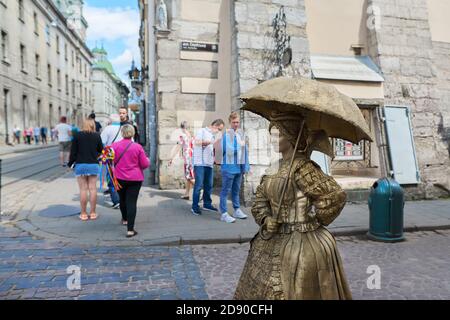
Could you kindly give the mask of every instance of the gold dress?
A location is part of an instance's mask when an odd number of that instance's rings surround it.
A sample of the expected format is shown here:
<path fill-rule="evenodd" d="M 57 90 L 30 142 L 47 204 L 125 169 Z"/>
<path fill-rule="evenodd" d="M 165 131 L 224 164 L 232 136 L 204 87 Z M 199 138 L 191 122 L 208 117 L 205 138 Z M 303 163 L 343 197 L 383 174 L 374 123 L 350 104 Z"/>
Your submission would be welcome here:
<path fill-rule="evenodd" d="M 302 154 L 298 154 L 295 158 L 280 215 L 277 219 L 280 227 L 270 240 L 263 240 L 259 234 L 253 238 L 246 263 L 235 293 L 235 299 L 244 300 L 266 299 L 270 300 L 352 299 L 343 269 L 341 259 L 336 247 L 335 239 L 327 229 L 323 227 L 331 223 L 339 214 L 345 205 L 346 195 L 333 178 L 323 173 L 319 166 Z M 272 212 L 276 212 L 282 192 L 283 183 L 287 176 L 290 162 L 281 160 L 279 170 L 263 177 L 256 193 L 256 198 L 252 207 L 252 213 L 257 223 L 261 226 L 267 216 L 272 216 Z"/>

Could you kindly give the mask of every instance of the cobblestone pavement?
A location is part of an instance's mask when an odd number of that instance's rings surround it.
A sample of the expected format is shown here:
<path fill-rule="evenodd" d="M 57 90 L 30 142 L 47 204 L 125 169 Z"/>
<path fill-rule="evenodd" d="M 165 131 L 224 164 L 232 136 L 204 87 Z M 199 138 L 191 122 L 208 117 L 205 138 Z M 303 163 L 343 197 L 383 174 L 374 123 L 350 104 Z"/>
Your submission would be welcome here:
<path fill-rule="evenodd" d="M 44 190 L 48 187 L 48 183 L 58 178 L 69 171 L 56 165 L 59 163 L 57 148 L 53 147 L 49 148 L 40 146 L 31 146 L 21 145 L 20 148 L 30 148 L 32 151 L 16 154 L 11 154 L 0 156 L 3 160 L 2 166 L 1 207 L 0 222 L 7 222 L 14 219 L 34 193 Z M 11 183 L 14 179 L 14 183 L 5 186 L 6 183 Z"/>
<path fill-rule="evenodd" d="M 213 299 L 218 300 L 231 299 L 247 255 L 248 244 L 183 246 L 177 247 L 133 246 L 76 246 L 64 243 L 33 238 L 28 234 L 8 225 L 0 227 L 0 299 L 92 299 L 99 300 L 120 299 Z M 450 299 L 450 231 L 420 232 L 406 234 L 408 240 L 402 243 L 390 244 L 373 242 L 360 237 L 338 237 L 338 247 L 343 258 L 345 270 L 355 299 Z M 381 270 L 381 290 L 369 290 L 365 284 L 369 276 L 366 272 L 369 265 L 378 265 Z M 81 290 L 68 290 L 67 283 L 70 276 L 67 271 L 68 266 L 79 266 L 81 273 Z"/>
<path fill-rule="evenodd" d="M 355 300 L 401 299 L 450 299 L 450 231 L 423 232 L 407 233 L 405 242 L 387 244 L 367 240 L 365 237 L 338 237 L 338 247 L 344 264 L 344 268 Z M 193 247 L 194 256 L 200 267 L 201 273 L 205 280 L 207 293 L 211 299 L 231 299 L 245 261 L 249 247 L 249 244 L 228 244 L 226 245 L 203 245 Z M 372 265 L 380 266 L 381 276 L 380 289 L 368 289 L 367 282 L 372 273 L 367 273 L 367 268 Z"/>
<path fill-rule="evenodd" d="M 11 227 L 0 227 L 0 299 L 57 299 L 104 300 L 117 299 L 121 300 L 132 299 L 208 299 L 204 284 L 190 247 L 152 247 L 148 246 L 130 247 L 75 247 L 58 243 L 50 243 L 44 240 L 34 239 L 26 233 L 19 232 Z M 72 265 L 80 266 L 81 276 L 81 290 L 68 290 L 67 283 L 70 276 L 67 272 L 67 268 Z"/>

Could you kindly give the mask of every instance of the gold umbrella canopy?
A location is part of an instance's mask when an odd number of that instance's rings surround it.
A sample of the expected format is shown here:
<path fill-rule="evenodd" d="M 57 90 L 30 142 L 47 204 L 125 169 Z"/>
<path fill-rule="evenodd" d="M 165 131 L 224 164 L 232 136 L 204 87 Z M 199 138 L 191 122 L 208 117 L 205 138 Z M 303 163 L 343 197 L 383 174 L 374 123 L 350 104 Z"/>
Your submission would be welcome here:
<path fill-rule="evenodd" d="M 241 96 L 241 99 L 246 103 L 241 109 L 253 112 L 271 121 L 272 116 L 281 113 L 301 113 L 306 119 L 306 124 L 310 130 L 324 130 L 330 137 L 343 139 L 355 143 L 357 143 L 363 139 L 373 141 L 372 135 L 362 114 L 355 102 L 349 97 L 339 92 L 333 86 L 313 80 L 302 78 L 295 78 L 281 77 L 263 82 Z"/>

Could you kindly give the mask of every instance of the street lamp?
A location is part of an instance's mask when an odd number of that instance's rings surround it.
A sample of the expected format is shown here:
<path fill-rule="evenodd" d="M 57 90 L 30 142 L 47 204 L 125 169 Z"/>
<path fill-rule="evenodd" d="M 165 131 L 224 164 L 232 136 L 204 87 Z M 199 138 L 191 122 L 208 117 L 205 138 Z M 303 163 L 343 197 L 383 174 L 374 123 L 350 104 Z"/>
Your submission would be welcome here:
<path fill-rule="evenodd" d="M 133 69 L 129 71 L 129 78 L 132 80 L 136 80 L 140 79 L 140 73 L 141 73 L 139 69 L 136 67 L 133 68 Z"/>

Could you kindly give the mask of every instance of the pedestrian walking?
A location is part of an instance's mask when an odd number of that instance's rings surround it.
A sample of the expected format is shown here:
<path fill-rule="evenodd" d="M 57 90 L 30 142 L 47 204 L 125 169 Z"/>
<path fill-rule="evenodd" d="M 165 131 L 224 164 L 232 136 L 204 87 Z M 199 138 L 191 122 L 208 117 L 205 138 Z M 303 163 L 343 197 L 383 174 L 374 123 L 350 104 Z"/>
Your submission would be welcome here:
<path fill-rule="evenodd" d="M 24 145 L 25 144 L 29 143 L 27 141 L 27 130 L 24 126 L 24 129 L 22 133 L 23 141 Z"/>
<path fill-rule="evenodd" d="M 104 146 L 111 146 L 113 143 L 121 141 L 123 138 L 121 132 L 121 123 L 119 114 L 112 114 L 110 117 L 111 124 L 104 128 L 101 134 L 101 138 Z M 104 191 L 104 195 L 110 194 L 112 203 L 105 202 L 115 209 L 119 209 L 120 200 L 119 196 L 113 185 L 112 181 L 108 181 L 108 190 Z"/>
<path fill-rule="evenodd" d="M 39 144 L 40 132 L 40 126 L 39 128 L 38 126 L 34 128 L 33 131 L 35 144 L 37 145 Z"/>
<path fill-rule="evenodd" d="M 137 210 L 137 201 L 144 177 L 143 170 L 149 167 L 150 162 L 144 151 L 143 147 L 139 144 L 134 142 L 132 138 L 134 137 L 135 131 L 132 125 L 127 124 L 122 127 L 121 132 L 124 139 L 111 145 L 116 155 L 114 162 L 115 164 L 115 174 L 119 184 L 120 188 L 118 192 L 120 197 L 120 209 L 122 216 L 122 224 L 127 226 L 127 238 L 133 237 L 137 235 L 135 228 L 135 221 Z"/>
<path fill-rule="evenodd" d="M 81 212 L 80 217 L 81 221 L 94 220 L 98 218 L 96 211 L 97 195 L 97 186 L 96 188 L 97 177 L 99 173 L 99 163 L 98 159 L 103 149 L 103 146 L 101 138 L 99 134 L 95 132 L 95 122 L 91 119 L 86 119 L 83 124 L 82 131 L 76 133 L 73 138 L 70 155 L 69 166 L 74 167 L 74 171 L 80 190 L 80 200 Z M 90 215 L 87 214 L 87 205 L 88 199 L 89 197 L 90 209 Z"/>
<path fill-rule="evenodd" d="M 28 145 L 31 145 L 32 138 L 33 132 L 33 128 L 31 127 L 25 130 L 26 140 Z"/>
<path fill-rule="evenodd" d="M 57 139 L 56 134 L 57 136 L 56 129 L 53 127 L 51 127 L 50 130 L 51 137 L 51 141 L 53 142 Z"/>
<path fill-rule="evenodd" d="M 43 144 L 47 145 L 48 141 L 47 143 L 47 134 L 48 130 L 46 126 L 45 128 L 44 126 L 40 128 L 41 139 Z"/>
<path fill-rule="evenodd" d="M 119 108 L 119 114 L 121 123 L 121 127 L 122 126 L 126 124 L 129 124 L 133 126 L 135 130 L 135 134 L 133 138 L 135 142 L 139 142 L 140 140 L 138 132 L 138 129 L 136 125 L 133 121 L 130 120 L 128 113 L 128 108 L 127 108 L 123 106 Z"/>
<path fill-rule="evenodd" d="M 120 123 L 122 125 L 129 124 L 133 124 L 131 123 L 130 123 L 128 113 L 128 108 L 121 106 L 119 109 Z"/>
<path fill-rule="evenodd" d="M 58 140 L 60 153 L 60 162 L 63 167 L 67 167 L 67 162 L 71 148 L 71 140 L 72 128 L 71 126 L 67 124 L 67 118 L 63 115 L 60 120 L 60 122 L 55 128 L 55 134 Z"/>
<path fill-rule="evenodd" d="M 95 121 L 96 131 L 96 132 L 100 133 L 102 128 L 101 124 L 97 121 L 95 120 L 96 118 L 96 116 L 94 112 L 89 115 L 89 118 Z"/>
<path fill-rule="evenodd" d="M 78 127 L 77 128 L 76 124 L 72 124 L 71 129 L 71 141 L 73 141 L 73 139 L 77 132 L 78 133 L 80 131 Z"/>
<path fill-rule="evenodd" d="M 203 209 L 216 212 L 220 211 L 213 206 L 211 196 L 213 185 L 214 148 L 216 141 L 216 136 L 224 129 L 224 121 L 221 119 L 217 119 L 208 127 L 203 128 L 198 131 L 195 137 L 193 152 L 193 158 L 195 182 L 193 196 L 193 201 L 191 210 L 192 214 L 197 215 L 197 216 L 202 214 L 199 205 L 200 192 L 203 188 Z"/>
<path fill-rule="evenodd" d="M 20 144 L 21 138 L 20 139 L 21 135 L 21 131 L 20 126 L 19 128 L 16 124 L 14 127 L 14 132 L 13 130 L 14 136 L 14 140 L 16 144 Z"/>
<path fill-rule="evenodd" d="M 195 183 L 195 179 L 193 161 L 193 146 L 194 140 L 191 134 L 188 129 L 188 125 L 187 121 L 183 121 L 180 126 L 181 132 L 177 145 L 173 151 L 169 162 L 169 166 L 171 166 L 175 157 L 181 152 L 184 162 L 184 176 L 186 180 L 186 188 L 185 193 L 181 198 L 185 200 L 190 200 L 190 191 Z"/>
<path fill-rule="evenodd" d="M 242 179 L 244 174 L 249 172 L 250 166 L 249 168 L 248 156 L 244 132 L 239 129 L 240 125 L 240 115 L 236 112 L 232 112 L 229 118 L 230 129 L 226 131 L 222 137 L 221 149 L 218 153 L 216 149 L 216 155 L 220 155 L 222 185 L 222 189 L 220 195 L 220 201 L 221 221 L 232 223 L 237 219 L 246 219 L 247 215 L 240 209 L 240 192 Z M 231 195 L 234 212 L 232 216 L 228 213 L 227 204 L 227 197 L 231 190 Z"/>

